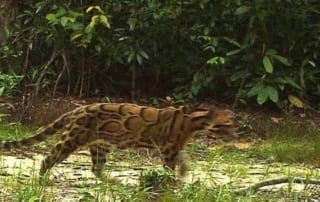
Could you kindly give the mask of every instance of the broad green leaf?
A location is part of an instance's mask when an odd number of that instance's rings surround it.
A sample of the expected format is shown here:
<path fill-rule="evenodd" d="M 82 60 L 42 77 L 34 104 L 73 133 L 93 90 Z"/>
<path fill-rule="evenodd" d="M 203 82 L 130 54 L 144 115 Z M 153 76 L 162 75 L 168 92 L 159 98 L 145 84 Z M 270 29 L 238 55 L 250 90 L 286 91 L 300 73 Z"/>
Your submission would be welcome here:
<path fill-rule="evenodd" d="M 130 63 L 132 61 L 135 54 L 135 52 L 131 52 L 128 57 L 127 62 Z"/>
<path fill-rule="evenodd" d="M 265 55 L 272 56 L 277 54 L 277 51 L 273 49 L 268 49 L 265 54 Z"/>
<path fill-rule="evenodd" d="M 110 28 L 110 24 L 108 20 L 107 16 L 103 15 L 100 15 L 100 23 L 104 26 L 108 28 Z"/>
<path fill-rule="evenodd" d="M 278 87 L 282 92 L 285 88 L 285 85 L 283 84 L 279 84 Z"/>
<path fill-rule="evenodd" d="M 4 92 L 5 88 L 6 87 L 0 87 L 0 96 L 2 96 Z"/>
<path fill-rule="evenodd" d="M 268 97 L 268 90 L 267 92 L 266 88 L 264 88 L 260 91 L 259 92 L 257 97 L 257 101 L 259 105 L 261 105 L 266 102 L 266 101 Z"/>
<path fill-rule="evenodd" d="M 242 50 L 240 49 L 236 49 L 231 51 L 230 51 L 225 54 L 228 56 L 234 55 L 240 52 Z"/>
<path fill-rule="evenodd" d="M 207 64 L 218 64 L 218 59 L 221 57 L 213 57 L 207 61 Z"/>
<path fill-rule="evenodd" d="M 277 55 L 274 55 L 271 57 L 277 60 L 283 64 L 287 66 L 291 66 L 291 65 L 288 60 L 287 58 Z"/>
<path fill-rule="evenodd" d="M 65 17 L 65 16 L 61 18 L 61 25 L 64 27 L 66 27 L 67 24 L 70 19 L 69 17 Z"/>
<path fill-rule="evenodd" d="M 71 25 L 70 23 L 68 28 L 72 29 L 74 31 L 78 32 L 82 32 L 83 30 L 83 24 L 78 22 L 73 22 Z"/>
<path fill-rule="evenodd" d="M 285 77 L 284 79 L 286 80 L 288 84 L 289 84 L 293 87 L 298 88 L 296 89 L 302 90 L 302 87 L 294 81 L 294 79 L 290 77 Z"/>
<path fill-rule="evenodd" d="M 71 39 L 72 41 L 82 36 L 84 34 L 80 33 L 78 33 L 73 35 L 72 34 Z"/>
<path fill-rule="evenodd" d="M 100 53 L 101 53 L 101 46 L 99 45 L 95 45 L 94 47 L 97 52 Z"/>
<path fill-rule="evenodd" d="M 120 41 L 126 40 L 130 37 L 125 36 L 123 37 L 121 37 L 117 40 Z"/>
<path fill-rule="evenodd" d="M 300 99 L 297 97 L 293 95 L 289 95 L 288 98 L 288 99 L 290 102 L 290 103 L 299 108 L 303 108 L 304 104 L 301 100 L 302 99 Z"/>
<path fill-rule="evenodd" d="M 94 8 L 94 6 L 91 6 L 86 9 L 86 13 L 87 13 L 93 10 Z"/>
<path fill-rule="evenodd" d="M 308 62 L 312 67 L 316 67 L 316 66 L 315 62 L 314 62 L 310 60 Z"/>
<path fill-rule="evenodd" d="M 249 44 L 242 44 L 240 48 L 242 50 L 243 50 L 249 47 Z"/>
<path fill-rule="evenodd" d="M 265 87 L 262 83 L 258 83 L 250 89 L 247 94 L 250 98 L 251 97 L 257 95 L 258 95 L 258 93 Z"/>
<path fill-rule="evenodd" d="M 30 197 L 28 201 L 30 202 L 34 202 L 39 201 L 40 198 L 37 196 L 32 196 L 31 199 Z"/>
<path fill-rule="evenodd" d="M 90 25 L 92 22 L 92 27 L 96 26 L 100 21 L 100 16 L 99 15 L 95 15 L 91 18 L 91 21 Z"/>
<path fill-rule="evenodd" d="M 95 9 L 99 11 L 100 13 L 104 13 L 103 12 L 100 6 L 95 6 Z"/>
<path fill-rule="evenodd" d="M 147 53 L 143 50 L 140 50 L 139 52 L 142 57 L 146 59 L 149 59 L 149 57 Z"/>
<path fill-rule="evenodd" d="M 241 15 L 248 12 L 251 8 L 252 7 L 246 6 L 242 6 L 238 8 L 237 8 L 235 12 L 235 15 Z"/>
<path fill-rule="evenodd" d="M 143 62 L 143 60 L 140 54 L 137 54 L 136 57 L 138 63 L 140 66 Z"/>
<path fill-rule="evenodd" d="M 70 10 L 68 10 L 68 13 L 69 15 L 74 17 L 75 18 L 80 17 L 85 15 L 83 13 Z"/>
<path fill-rule="evenodd" d="M 62 7 L 59 7 L 59 8 L 56 14 L 54 14 L 58 17 L 64 16 L 66 13 L 66 9 Z"/>
<path fill-rule="evenodd" d="M 268 95 L 269 99 L 275 103 L 278 101 L 279 97 L 278 92 L 274 87 L 270 86 L 269 86 L 264 90 L 268 91 Z"/>
<path fill-rule="evenodd" d="M 8 39 L 10 38 L 11 34 L 10 30 L 6 27 L 4 27 L 5 38 Z"/>
<path fill-rule="evenodd" d="M 248 77 L 250 74 L 248 71 L 248 70 L 245 69 L 245 70 L 234 71 L 231 77 L 230 78 L 231 81 L 233 82 L 239 80 L 241 80 Z"/>
<path fill-rule="evenodd" d="M 241 47 L 240 43 L 239 43 L 235 40 L 227 37 L 223 37 L 225 40 L 234 45 L 238 47 L 239 49 Z"/>
<path fill-rule="evenodd" d="M 46 5 L 46 3 L 44 2 L 40 2 L 36 4 L 36 8 L 37 8 L 35 12 L 37 15 Z"/>
<path fill-rule="evenodd" d="M 49 21 L 51 21 L 51 23 L 57 22 L 56 21 L 57 19 L 55 14 L 50 13 L 46 15 L 46 19 Z"/>
<path fill-rule="evenodd" d="M 86 26 L 85 31 L 85 33 L 90 33 L 92 31 L 93 27 L 92 28 L 91 22 L 90 24 Z"/>
<path fill-rule="evenodd" d="M 191 92 L 195 95 L 197 95 L 199 93 L 201 86 L 198 84 L 192 84 L 191 88 Z"/>
<path fill-rule="evenodd" d="M 128 19 L 127 23 L 129 26 L 129 30 L 132 31 L 135 29 L 136 21 L 134 18 L 129 18 L 131 19 Z"/>
<path fill-rule="evenodd" d="M 273 71 L 273 66 L 271 62 L 271 61 L 268 56 L 264 56 L 263 60 L 263 64 L 265 69 L 267 73 L 272 73 Z"/>

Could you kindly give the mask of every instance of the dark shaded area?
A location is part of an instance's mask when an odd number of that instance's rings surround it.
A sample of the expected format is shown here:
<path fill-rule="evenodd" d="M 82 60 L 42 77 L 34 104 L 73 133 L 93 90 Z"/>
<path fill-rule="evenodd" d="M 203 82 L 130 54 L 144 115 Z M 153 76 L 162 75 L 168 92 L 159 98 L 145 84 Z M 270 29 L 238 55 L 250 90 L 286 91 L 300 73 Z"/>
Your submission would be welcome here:
<path fill-rule="evenodd" d="M 104 96 L 118 96 L 130 98 L 134 100 L 146 97 L 161 97 L 169 95 L 179 101 L 212 99 L 235 104 L 267 103 L 282 108 L 287 108 L 290 104 L 299 105 L 299 101 L 308 106 L 318 107 L 320 94 L 319 47 L 319 20 L 320 6 L 318 0 L 279 1 L 274 0 L 236 1 L 196 1 L 192 0 L 159 2 L 150 0 L 136 1 L 121 1 L 117 0 L 103 1 L 26 1 L 19 2 L 4 1 L 1 6 L 0 43 L 0 83 L 3 88 L 0 92 L 0 96 L 27 95 L 37 96 L 45 94 L 53 95 Z"/>

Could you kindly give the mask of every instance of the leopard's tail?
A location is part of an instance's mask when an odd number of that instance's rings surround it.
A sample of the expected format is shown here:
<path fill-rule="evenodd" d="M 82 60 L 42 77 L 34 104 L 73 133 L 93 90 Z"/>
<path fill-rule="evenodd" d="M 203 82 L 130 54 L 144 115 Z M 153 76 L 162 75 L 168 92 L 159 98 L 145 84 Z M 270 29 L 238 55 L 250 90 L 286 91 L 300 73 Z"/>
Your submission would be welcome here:
<path fill-rule="evenodd" d="M 28 148 L 28 147 L 41 142 L 54 135 L 64 127 L 69 120 L 70 113 L 66 113 L 51 123 L 44 129 L 39 132 L 33 136 L 25 138 L 20 140 L 6 141 L 1 141 L 0 144 L 0 151 L 4 151 L 14 149 L 21 149 Z"/>

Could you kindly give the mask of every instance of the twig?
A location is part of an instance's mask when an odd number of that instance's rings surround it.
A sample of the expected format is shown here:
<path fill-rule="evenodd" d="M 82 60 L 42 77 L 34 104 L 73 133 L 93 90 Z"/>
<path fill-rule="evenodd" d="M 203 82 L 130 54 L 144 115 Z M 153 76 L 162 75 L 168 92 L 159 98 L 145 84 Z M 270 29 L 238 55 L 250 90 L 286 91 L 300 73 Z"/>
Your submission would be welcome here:
<path fill-rule="evenodd" d="M 81 48 L 81 58 L 82 56 L 81 65 L 81 76 L 79 96 L 81 99 L 83 94 L 84 76 L 85 62 L 85 57 L 84 50 L 85 49 Z"/>
<path fill-rule="evenodd" d="M 236 107 L 240 97 L 241 93 L 242 90 L 245 83 L 246 77 L 242 77 L 244 78 L 242 79 L 237 93 L 233 104 L 232 108 L 234 111 Z"/>
<path fill-rule="evenodd" d="M 63 59 L 63 65 L 62 69 L 59 74 L 56 80 L 53 91 L 53 96 L 55 96 L 56 91 L 60 80 L 62 76 L 65 71 L 68 64 L 67 63 L 66 57 L 65 54 L 64 50 L 61 54 L 61 55 Z"/>
<path fill-rule="evenodd" d="M 267 186 L 285 183 L 294 183 L 305 184 L 309 184 L 320 185 L 320 180 L 303 178 L 299 178 L 283 177 L 284 178 L 280 178 L 272 179 L 256 183 L 248 187 L 239 189 L 234 192 L 236 194 L 243 195 L 250 191 L 256 192 L 257 191 L 261 188 Z"/>
<path fill-rule="evenodd" d="M 25 59 L 22 72 L 23 75 L 26 75 L 27 69 L 29 62 L 29 57 L 30 49 L 28 46 L 26 53 Z"/>
<path fill-rule="evenodd" d="M 135 103 L 135 99 L 136 83 L 136 67 L 135 63 L 133 63 L 130 68 L 132 73 L 131 82 L 131 100 L 134 104 Z"/>
<path fill-rule="evenodd" d="M 71 79 L 70 72 L 69 63 L 68 63 L 66 55 L 62 55 L 63 57 L 64 63 L 66 63 L 67 78 L 68 80 L 67 95 L 68 96 L 69 96 L 71 87 Z"/>
<path fill-rule="evenodd" d="M 37 97 L 39 92 L 40 86 L 40 84 L 48 68 L 55 59 L 59 53 L 59 51 L 54 50 L 50 58 L 44 66 L 38 79 L 35 85 L 35 96 Z"/>

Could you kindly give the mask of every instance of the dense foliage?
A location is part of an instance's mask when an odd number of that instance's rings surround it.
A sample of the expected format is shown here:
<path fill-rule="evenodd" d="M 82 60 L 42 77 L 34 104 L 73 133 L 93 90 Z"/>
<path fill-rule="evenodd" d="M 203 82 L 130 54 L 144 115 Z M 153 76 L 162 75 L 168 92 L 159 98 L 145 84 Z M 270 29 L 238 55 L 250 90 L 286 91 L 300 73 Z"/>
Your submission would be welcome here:
<path fill-rule="evenodd" d="M 194 0 L 168 1 L 140 0 L 128 1 L 124 0 L 92 1 L 87 0 L 77 1 L 35 1 L 28 0 L 14 2 L 1 11 L 2 22 L 0 40 L 0 73 L 11 77 L 0 78 L 0 94 L 9 96 L 18 85 L 22 89 L 34 89 L 37 94 L 43 89 L 47 92 L 84 95 L 103 95 L 159 96 L 170 95 L 179 100 L 209 98 L 238 103 L 274 103 L 280 107 L 287 107 L 290 103 L 298 107 L 307 106 L 319 107 L 320 98 L 320 71 L 319 67 L 320 33 L 320 4 L 318 0 L 255 0 L 251 1 L 237 0 L 218 1 L 214 0 Z M 19 82 L 12 86 L 12 80 Z"/>

